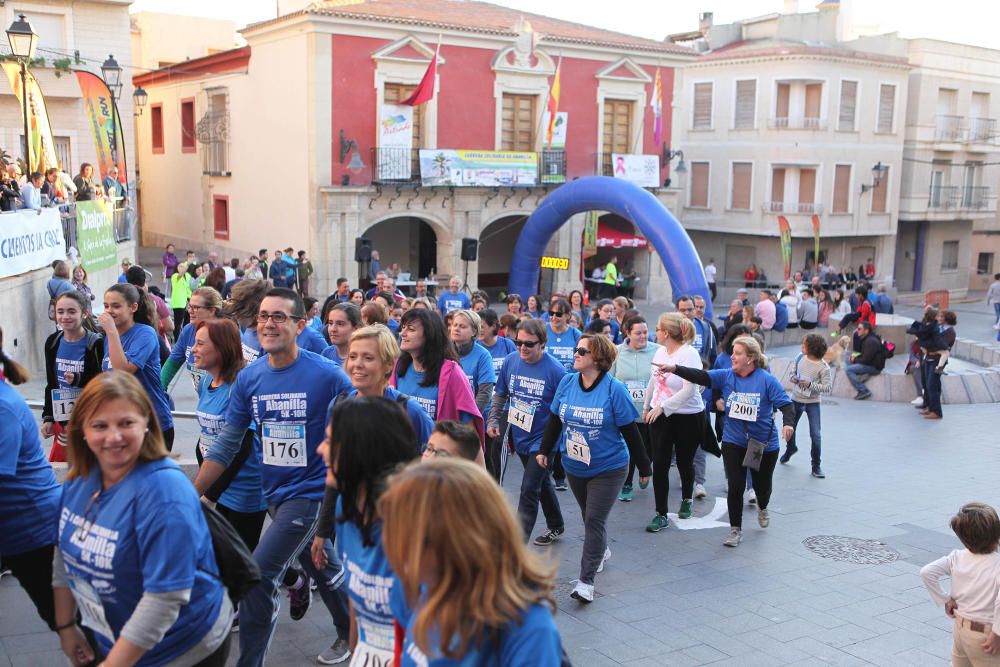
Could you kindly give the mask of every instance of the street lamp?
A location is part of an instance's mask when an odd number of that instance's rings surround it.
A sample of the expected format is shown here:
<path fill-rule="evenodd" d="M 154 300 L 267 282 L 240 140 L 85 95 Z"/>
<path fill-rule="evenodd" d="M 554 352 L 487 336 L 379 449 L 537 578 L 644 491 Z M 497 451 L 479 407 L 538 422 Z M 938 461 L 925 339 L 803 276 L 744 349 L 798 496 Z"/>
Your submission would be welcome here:
<path fill-rule="evenodd" d="M 668 162 L 673 160 L 675 157 L 680 159 L 674 171 L 679 174 L 683 174 L 687 172 L 686 164 L 684 161 L 684 156 L 683 151 L 678 149 L 669 151 L 668 156 Z"/>
<path fill-rule="evenodd" d="M 27 63 L 33 57 L 37 46 L 38 36 L 33 30 L 24 14 L 20 14 L 7 30 L 7 34 L 12 53 L 20 64 L 22 102 L 23 108 L 24 139 L 26 168 L 28 173 L 33 169 L 30 151 L 28 104 L 28 96 L 26 84 L 27 72 Z"/>
<path fill-rule="evenodd" d="M 881 180 L 888 168 L 888 166 L 882 164 L 879 160 L 872 168 L 873 181 L 871 185 L 862 184 L 861 189 L 861 194 L 865 194 L 869 191 L 879 187 Z"/>
<path fill-rule="evenodd" d="M 102 76 L 109 90 L 111 97 L 112 131 L 111 162 L 117 166 L 118 162 L 117 157 L 117 113 L 116 100 L 120 95 L 122 84 L 120 80 L 122 69 L 115 59 L 110 53 L 108 58 L 101 66 Z"/>
<path fill-rule="evenodd" d="M 148 101 L 148 94 L 140 85 L 133 91 L 133 100 L 135 104 L 135 111 L 134 115 L 141 116 L 142 112 Z"/>

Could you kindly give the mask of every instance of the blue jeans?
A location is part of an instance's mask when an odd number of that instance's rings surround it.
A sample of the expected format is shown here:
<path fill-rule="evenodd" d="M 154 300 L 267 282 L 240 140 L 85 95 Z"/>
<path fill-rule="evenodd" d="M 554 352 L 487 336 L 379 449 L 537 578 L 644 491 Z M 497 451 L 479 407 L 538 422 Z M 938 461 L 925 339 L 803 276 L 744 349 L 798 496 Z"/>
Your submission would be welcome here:
<path fill-rule="evenodd" d="M 525 540 L 529 539 L 535 525 L 540 501 L 548 529 L 564 529 L 564 522 L 558 499 L 549 470 L 538 465 L 534 454 L 525 455 L 518 453 L 524 467 L 518 507 L 518 514 L 521 520 Z"/>
<path fill-rule="evenodd" d="M 997 302 L 993 304 L 995 313 L 995 319 L 1000 322 L 1000 301 Z"/>
<path fill-rule="evenodd" d="M 277 623 L 280 605 L 281 583 L 285 572 L 295 558 L 319 586 L 319 593 L 331 614 L 339 639 L 349 640 L 350 619 L 346 593 L 343 589 L 344 572 L 330 542 L 326 544 L 328 564 L 323 570 L 317 570 L 310 557 L 309 546 L 316 531 L 321 501 L 296 498 L 267 508 L 272 521 L 254 551 L 254 557 L 261 570 L 262 580 L 240 601 L 240 655 L 237 663 L 238 667 L 259 667 L 264 665 L 266 654 Z"/>
<path fill-rule="evenodd" d="M 788 444 L 788 448 L 793 451 L 797 449 L 796 442 L 797 425 L 803 413 L 807 416 L 809 424 L 809 431 L 811 442 L 811 460 L 813 469 L 821 466 L 821 420 L 820 403 L 801 403 L 793 400 L 795 416 L 792 426 L 796 428 Z"/>
<path fill-rule="evenodd" d="M 937 365 L 939 361 L 939 357 L 933 357 L 925 356 L 922 367 L 925 392 L 925 405 L 926 409 L 935 414 L 942 415 L 941 396 L 941 375 L 936 372 Z"/>
<path fill-rule="evenodd" d="M 868 390 L 863 381 L 859 379 L 859 375 L 869 376 L 879 374 L 881 371 L 871 366 L 863 364 L 850 364 L 844 369 L 848 379 L 857 392 L 868 393 Z"/>

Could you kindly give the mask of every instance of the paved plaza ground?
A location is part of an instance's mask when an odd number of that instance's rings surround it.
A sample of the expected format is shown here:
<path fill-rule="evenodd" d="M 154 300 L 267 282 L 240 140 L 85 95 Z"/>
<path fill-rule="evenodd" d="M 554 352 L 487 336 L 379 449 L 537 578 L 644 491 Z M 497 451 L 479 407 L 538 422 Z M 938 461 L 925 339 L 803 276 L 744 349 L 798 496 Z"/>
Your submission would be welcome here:
<path fill-rule="evenodd" d="M 909 405 L 827 399 L 823 404 L 824 480 L 809 477 L 808 442 L 799 439 L 800 454 L 776 470 L 769 529 L 757 528 L 755 509 L 746 508 L 744 542 L 737 550 L 721 546 L 726 533 L 722 463 L 709 458 L 708 499 L 696 502 L 699 529 L 670 528 L 653 535 L 643 530 L 653 513 L 652 489 L 637 491 L 634 503 L 616 503 L 608 525 L 613 557 L 596 582 L 597 599 L 583 607 L 568 596 L 578 572 L 582 538 L 581 516 L 570 492 L 559 494 L 567 524 L 566 536 L 546 553 L 557 568 L 557 620 L 565 647 L 575 665 L 762 665 L 946 665 L 950 654 L 950 620 L 932 604 L 918 577 L 919 567 L 960 545 L 947 526 L 949 518 L 964 501 L 979 500 L 1000 506 L 1000 449 L 996 432 L 1000 410 L 997 405 L 945 406 L 945 419 L 936 423 L 920 419 Z M 17 583 L 6 577 L 0 584 L 0 665 L 41 667 L 64 664 L 55 636 L 47 631 Z M 334 639 L 331 618 L 317 597 L 304 621 L 291 622 L 284 607 L 268 664 L 305 666 Z M 809 550 L 803 542 L 823 535 L 874 541 L 840 555 L 893 561 L 880 564 L 858 564 L 825 558 Z M 982 304 L 958 305 L 960 335 L 989 341 L 989 318 Z M 193 455 L 194 422 L 179 419 L 176 451 L 186 458 Z M 175 395 L 180 411 L 194 406 L 189 382 L 183 373 Z M 515 503 L 521 469 L 515 458 L 505 483 L 508 498 Z M 676 471 L 671 471 L 671 512 L 678 508 L 680 499 Z M 651 315 L 659 310 L 652 304 L 642 309 Z"/>

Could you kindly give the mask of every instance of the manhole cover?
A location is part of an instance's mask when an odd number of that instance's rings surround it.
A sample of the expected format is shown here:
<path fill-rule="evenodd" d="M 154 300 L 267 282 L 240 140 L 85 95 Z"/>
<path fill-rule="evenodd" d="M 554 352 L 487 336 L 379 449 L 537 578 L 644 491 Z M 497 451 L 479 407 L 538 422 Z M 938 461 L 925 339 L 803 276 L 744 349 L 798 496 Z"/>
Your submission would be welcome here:
<path fill-rule="evenodd" d="M 873 565 L 890 563 L 899 559 L 900 553 L 880 541 L 829 535 L 807 537 L 803 543 L 806 548 L 820 557 L 857 564 Z"/>

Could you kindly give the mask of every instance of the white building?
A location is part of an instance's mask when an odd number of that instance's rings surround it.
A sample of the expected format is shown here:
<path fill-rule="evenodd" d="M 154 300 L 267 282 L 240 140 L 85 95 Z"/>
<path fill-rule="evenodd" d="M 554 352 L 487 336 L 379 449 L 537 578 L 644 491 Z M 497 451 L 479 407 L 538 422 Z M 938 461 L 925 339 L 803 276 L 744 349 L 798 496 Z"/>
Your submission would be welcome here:
<path fill-rule="evenodd" d="M 909 64 L 904 57 L 864 52 L 837 38 L 843 32 L 838 8 L 831 9 L 805 14 L 773 14 L 725 25 L 713 25 L 711 15 L 703 15 L 699 33 L 674 36 L 673 40 L 695 46 L 703 55 L 679 70 L 675 89 L 674 148 L 682 151 L 688 173 L 680 178 L 685 189 L 679 217 L 697 245 L 704 261 L 714 256 L 722 279 L 732 286 L 742 285 L 745 270 L 752 264 L 765 270 L 770 283 L 782 280 L 784 267 L 779 245 L 779 216 L 788 219 L 792 235 L 792 272 L 814 265 L 813 219 L 820 220 L 820 257 L 839 269 L 875 262 L 877 280 L 892 280 L 901 175 Z"/>

